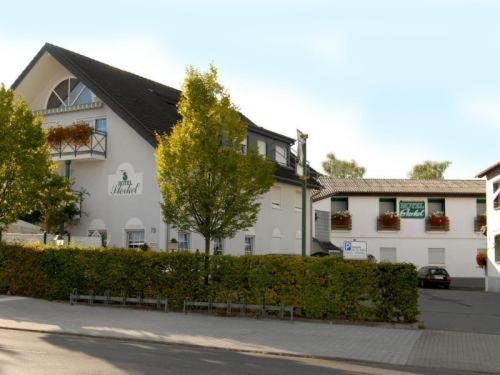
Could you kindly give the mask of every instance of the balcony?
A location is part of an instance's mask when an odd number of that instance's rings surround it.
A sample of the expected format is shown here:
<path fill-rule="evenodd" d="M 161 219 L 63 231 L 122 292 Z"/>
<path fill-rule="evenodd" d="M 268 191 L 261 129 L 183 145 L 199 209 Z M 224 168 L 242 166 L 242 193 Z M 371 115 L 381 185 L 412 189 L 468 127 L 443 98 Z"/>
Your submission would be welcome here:
<path fill-rule="evenodd" d="M 331 230 L 351 230 L 352 228 L 352 219 L 351 215 L 348 211 L 345 211 L 341 212 L 337 212 L 332 214 L 331 217 Z"/>
<path fill-rule="evenodd" d="M 480 215 L 478 215 L 474 220 L 474 231 L 477 232 L 482 232 L 482 229 L 487 223 L 486 215 L 484 214 Z"/>
<path fill-rule="evenodd" d="M 426 218 L 425 226 L 425 230 L 429 232 L 436 231 L 449 231 L 450 229 L 450 222 L 448 217 L 444 215 L 431 215 Z"/>
<path fill-rule="evenodd" d="M 48 142 L 51 149 L 50 155 L 54 161 L 75 160 L 105 160 L 107 151 L 107 134 L 96 131 L 87 124 L 75 124 L 67 127 L 58 127 L 49 129 Z"/>
<path fill-rule="evenodd" d="M 377 231 L 399 231 L 400 229 L 400 222 L 401 224 L 400 217 L 395 213 L 384 213 L 386 214 L 381 214 L 377 219 Z"/>

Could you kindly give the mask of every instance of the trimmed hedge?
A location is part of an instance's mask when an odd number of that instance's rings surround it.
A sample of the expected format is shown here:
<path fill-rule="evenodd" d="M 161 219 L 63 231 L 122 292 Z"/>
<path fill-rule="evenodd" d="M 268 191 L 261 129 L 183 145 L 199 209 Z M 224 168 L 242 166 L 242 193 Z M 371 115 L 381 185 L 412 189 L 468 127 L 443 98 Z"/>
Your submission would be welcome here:
<path fill-rule="evenodd" d="M 101 295 L 107 289 L 112 295 L 134 296 L 141 291 L 145 297 L 155 298 L 159 294 L 168 298 L 170 306 L 175 309 L 181 309 L 183 299 L 239 302 L 243 300 L 247 303 L 261 304 L 264 298 L 268 305 L 293 305 L 296 309 L 296 315 L 308 318 L 414 322 L 418 314 L 417 272 L 412 264 L 371 263 L 364 261 L 351 261 L 330 257 L 321 258 L 286 256 L 209 256 L 205 267 L 205 255 L 190 253 L 178 253 L 172 254 L 119 249 L 40 248 L 0 244 L 0 292 L 46 299 L 67 299 L 74 287 L 84 294 L 91 290 Z"/>

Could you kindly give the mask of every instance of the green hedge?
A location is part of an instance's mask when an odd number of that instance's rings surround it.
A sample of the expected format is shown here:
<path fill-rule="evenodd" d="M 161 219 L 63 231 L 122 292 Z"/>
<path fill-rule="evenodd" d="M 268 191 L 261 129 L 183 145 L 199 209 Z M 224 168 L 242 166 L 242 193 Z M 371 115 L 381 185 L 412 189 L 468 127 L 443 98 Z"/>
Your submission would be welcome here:
<path fill-rule="evenodd" d="M 210 256 L 206 268 L 204 255 L 189 253 L 177 253 L 173 254 L 115 249 L 42 248 L 0 244 L 0 292 L 49 299 L 66 300 L 74 287 L 84 294 L 91 290 L 102 295 L 106 289 L 113 295 L 135 296 L 140 290 L 146 297 L 155 297 L 159 294 L 168 298 L 173 309 L 180 309 L 184 299 L 203 300 L 260 303 L 265 299 L 266 304 L 275 305 L 283 304 L 296 306 L 296 315 L 308 318 L 414 322 L 418 313 L 417 304 L 417 274 L 414 266 L 409 264 L 371 263 L 363 261 L 346 261 L 333 257 L 320 258 L 285 256 Z"/>

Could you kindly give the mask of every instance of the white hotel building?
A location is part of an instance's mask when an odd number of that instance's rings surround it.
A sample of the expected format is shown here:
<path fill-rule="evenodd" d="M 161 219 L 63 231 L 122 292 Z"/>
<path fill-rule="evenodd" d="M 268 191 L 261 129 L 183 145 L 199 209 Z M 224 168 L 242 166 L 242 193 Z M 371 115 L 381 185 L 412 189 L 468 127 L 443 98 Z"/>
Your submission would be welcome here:
<path fill-rule="evenodd" d="M 486 196 L 487 218 L 487 270 L 486 291 L 500 292 L 500 161 L 478 174 L 478 177 L 486 177 Z"/>
<path fill-rule="evenodd" d="M 410 262 L 419 267 L 430 265 L 444 266 L 451 274 L 453 286 L 483 287 L 484 283 L 484 270 L 477 266 L 475 259 L 478 251 L 484 251 L 487 247 L 486 239 L 481 229 L 486 207 L 485 185 L 483 180 L 450 180 L 334 179 L 320 176 L 319 182 L 325 187 L 313 196 L 313 234 L 319 241 L 330 241 L 341 249 L 345 241 L 358 241 L 366 243 L 367 253 L 372 255 L 378 260 L 396 262 Z M 429 223 L 428 215 L 436 211 L 442 211 L 448 219 L 438 224 Z M 383 222 L 382 215 L 386 212 L 396 212 L 400 216 L 390 222 Z M 351 217 L 336 219 L 335 213 L 348 211 Z"/>
<path fill-rule="evenodd" d="M 179 118 L 176 106 L 180 94 L 178 90 L 110 66 L 84 56 L 47 43 L 33 59 L 12 86 L 17 96 L 25 99 L 32 111 L 44 116 L 44 127 L 63 127 L 79 122 L 88 124 L 93 128 L 87 143 L 84 147 L 63 146 L 52 150 L 52 158 L 59 164 L 61 173 L 67 173 L 73 181 L 75 190 L 83 189 L 89 194 L 82 203 L 83 215 L 75 227 L 71 228 L 72 235 L 83 236 L 100 233 L 110 247 L 137 247 L 146 242 L 153 249 L 166 250 L 173 239 L 177 239 L 179 249 L 204 250 L 203 238 L 197 233 L 180 232 L 163 221 L 160 204 L 162 198 L 156 181 L 155 158 L 154 152 L 156 145 L 155 132 L 167 134 Z M 248 124 L 247 147 L 253 147 L 277 163 L 276 181 L 271 191 L 260 198 L 261 208 L 257 223 L 246 231 L 239 233 L 233 238 L 219 239 L 212 246 L 223 252 L 239 255 L 247 253 L 301 253 L 301 181 L 296 177 L 290 148 L 295 139 L 259 127 L 242 115 L 243 120 Z M 308 206 L 307 238 L 311 239 L 310 200 Z M 315 183 L 313 179 L 307 193 L 310 198 Z M 310 253 L 311 241 L 307 241 L 307 253 Z"/>

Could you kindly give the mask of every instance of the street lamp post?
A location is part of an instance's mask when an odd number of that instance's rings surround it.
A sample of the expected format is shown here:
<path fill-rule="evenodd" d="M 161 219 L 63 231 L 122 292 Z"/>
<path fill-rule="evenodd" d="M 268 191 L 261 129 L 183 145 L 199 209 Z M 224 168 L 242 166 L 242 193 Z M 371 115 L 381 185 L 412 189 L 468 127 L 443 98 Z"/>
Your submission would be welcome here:
<path fill-rule="evenodd" d="M 306 226 L 307 214 L 307 182 L 308 178 L 307 161 L 307 149 L 306 144 L 308 135 L 301 132 L 302 131 L 297 130 L 298 149 L 297 154 L 296 172 L 298 176 L 302 179 L 302 215 L 301 244 L 301 250 L 302 256 L 306 256 L 307 236 L 306 237 L 307 230 Z"/>

